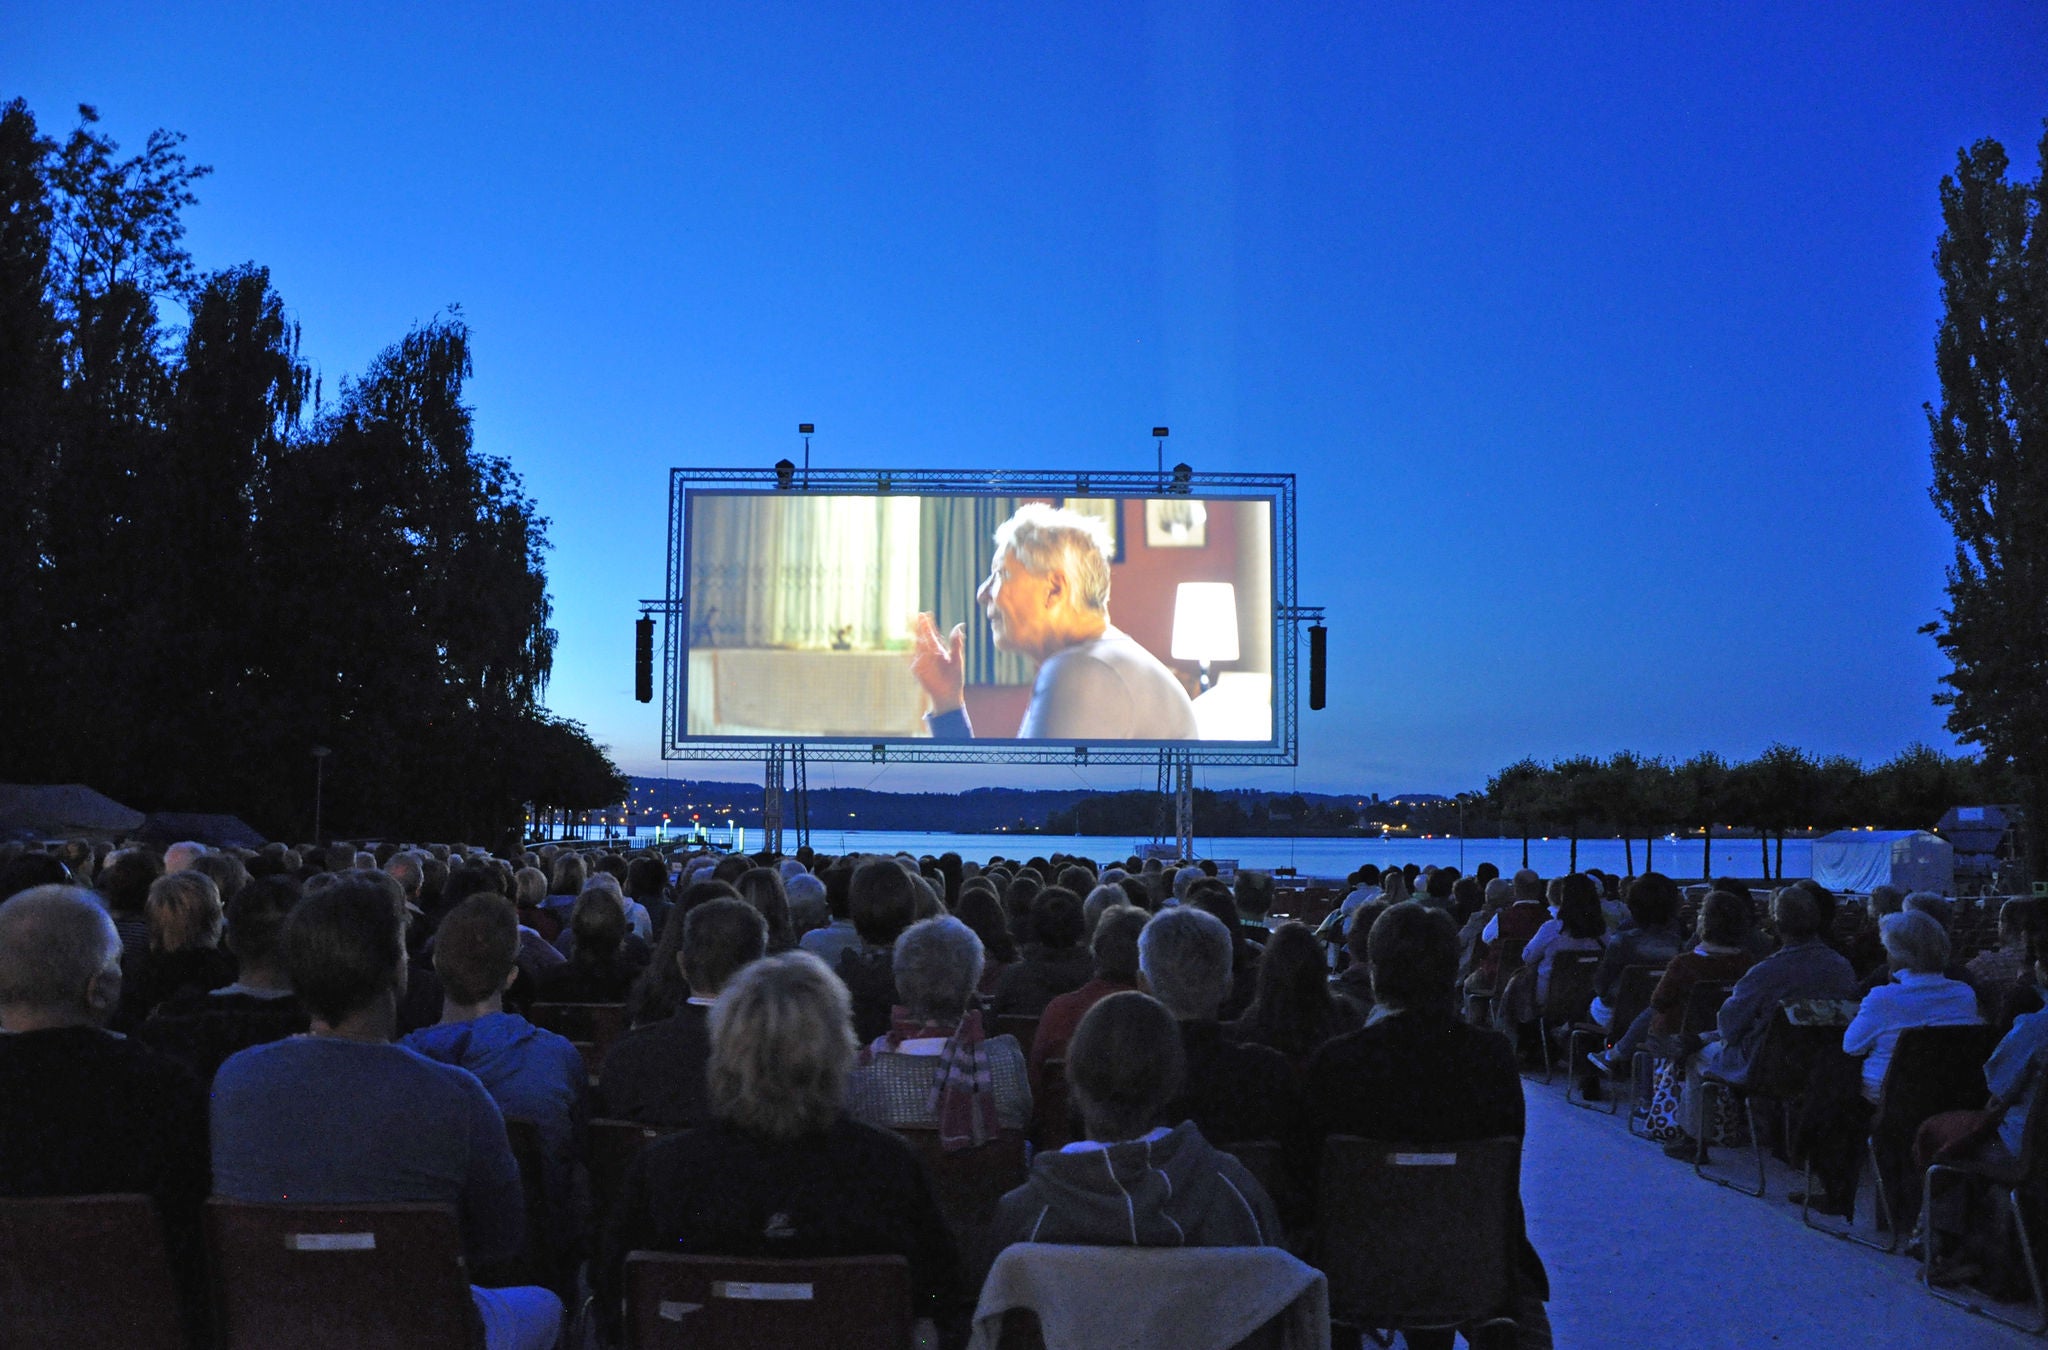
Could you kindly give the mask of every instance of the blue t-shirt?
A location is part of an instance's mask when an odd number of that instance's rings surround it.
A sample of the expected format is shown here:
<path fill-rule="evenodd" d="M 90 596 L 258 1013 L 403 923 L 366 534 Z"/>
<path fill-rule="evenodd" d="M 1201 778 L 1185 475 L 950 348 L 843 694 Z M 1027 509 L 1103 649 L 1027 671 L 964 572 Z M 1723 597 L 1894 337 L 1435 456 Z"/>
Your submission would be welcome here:
<path fill-rule="evenodd" d="M 2014 1158 L 2020 1155 L 2026 1120 L 2039 1099 L 2041 1078 L 2035 1063 L 2048 1048 L 2048 1009 L 2018 1017 L 2009 1032 L 2000 1042 L 1983 1069 L 1990 1094 L 2009 1104 L 2000 1124 L 2000 1140 Z M 2024 1086 L 2024 1090 L 2015 1100 L 2014 1093 Z"/>
<path fill-rule="evenodd" d="M 499 1109 L 477 1078 L 466 1070 L 435 1062 L 401 1046 L 322 1036 L 303 1036 L 246 1049 L 225 1061 L 214 1081 L 210 1110 L 214 1193 L 224 1198 L 261 1203 L 447 1203 L 457 1208 L 466 1254 L 473 1263 L 509 1258 L 520 1250 L 525 1215 L 520 1178 Z"/>

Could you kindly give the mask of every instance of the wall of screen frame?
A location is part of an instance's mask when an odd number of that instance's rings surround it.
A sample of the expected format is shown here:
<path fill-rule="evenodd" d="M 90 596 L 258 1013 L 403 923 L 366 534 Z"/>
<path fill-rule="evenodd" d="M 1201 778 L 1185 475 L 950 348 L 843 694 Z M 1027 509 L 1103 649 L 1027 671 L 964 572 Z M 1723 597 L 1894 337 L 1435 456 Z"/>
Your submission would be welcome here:
<path fill-rule="evenodd" d="M 767 758 L 797 746 L 809 762 L 1099 764 L 1158 764 L 1164 755 L 1191 764 L 1229 766 L 1295 766 L 1298 762 L 1299 626 L 1321 615 L 1297 604 L 1295 476 L 1290 474 L 995 471 L 872 469 L 794 469 L 785 467 L 671 469 L 669 486 L 666 582 L 663 599 L 642 606 L 662 616 L 662 758 L 677 761 L 738 761 Z M 1273 501 L 1274 603 L 1273 707 L 1277 736 L 1273 743 L 1251 747 L 1199 742 L 1068 745 L 996 740 L 959 742 L 889 739 L 867 743 L 800 737 L 697 739 L 685 734 L 684 676 L 686 656 L 687 580 L 685 569 L 686 498 L 689 490 L 716 489 L 834 494 L 903 493 L 919 496 L 950 494 L 1059 498 L 1075 497 L 1136 498 L 1170 496 L 1264 498 Z"/>

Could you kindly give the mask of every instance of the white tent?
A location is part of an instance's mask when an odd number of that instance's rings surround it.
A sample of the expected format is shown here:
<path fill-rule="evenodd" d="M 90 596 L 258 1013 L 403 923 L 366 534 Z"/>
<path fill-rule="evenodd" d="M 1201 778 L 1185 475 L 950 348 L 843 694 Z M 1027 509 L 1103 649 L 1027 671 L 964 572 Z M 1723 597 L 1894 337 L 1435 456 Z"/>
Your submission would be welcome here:
<path fill-rule="evenodd" d="M 1879 884 L 1888 884 L 1907 891 L 1925 890 L 1948 896 L 1953 890 L 1954 853 L 1950 843 L 1927 831 L 1890 831 L 1842 830 L 1815 841 L 1812 846 L 1812 876 L 1822 885 L 1836 892 L 1867 892 Z"/>

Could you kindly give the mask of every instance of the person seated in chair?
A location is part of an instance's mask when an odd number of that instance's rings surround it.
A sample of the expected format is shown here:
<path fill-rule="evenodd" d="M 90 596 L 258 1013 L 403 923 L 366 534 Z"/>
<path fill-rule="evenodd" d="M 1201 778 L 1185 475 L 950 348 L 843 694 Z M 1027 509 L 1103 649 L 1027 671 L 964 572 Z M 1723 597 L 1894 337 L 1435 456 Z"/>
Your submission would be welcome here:
<path fill-rule="evenodd" d="M 1458 1015 L 1457 932 L 1444 913 L 1413 901 L 1390 907 L 1373 926 L 1367 944 L 1376 1009 L 1366 1027 L 1326 1043 L 1310 1062 L 1307 1077 L 1311 1158 L 1331 1134 L 1427 1145 L 1525 1135 L 1523 1091 L 1513 1049 L 1503 1035 L 1467 1025 Z M 1550 1296 L 1547 1275 L 1524 1229 L 1519 1195 L 1510 1221 L 1517 1238 L 1516 1287 L 1509 1307 L 1498 1310 L 1518 1323 L 1517 1347 L 1547 1347 L 1552 1343 L 1544 1304 Z M 1404 1332 L 1413 1350 L 1449 1350 L 1452 1332 Z"/>
<path fill-rule="evenodd" d="M 1594 999 L 1590 1007 L 1590 1019 L 1616 1038 L 1628 1028 L 1611 1026 L 1613 1018 L 1612 1000 L 1616 997 L 1625 970 L 1636 965 L 1666 966 L 1684 945 L 1678 925 L 1679 890 L 1675 883 L 1661 873 L 1647 872 L 1634 880 L 1626 899 L 1629 921 L 1610 937 L 1594 978 Z"/>
<path fill-rule="evenodd" d="M 984 954 L 979 938 L 959 919 L 946 916 L 914 923 L 896 940 L 891 967 L 900 1002 L 893 1010 L 891 1029 L 862 1049 L 847 1088 L 847 1111 L 856 1119 L 887 1128 L 938 1129 L 944 1149 L 968 1148 L 986 1143 L 1002 1129 L 1021 1130 L 1030 1122 L 1032 1106 L 1025 1054 L 1013 1035 L 985 1036 L 981 1011 L 974 1004 Z"/>
<path fill-rule="evenodd" d="M 1665 1147 L 1667 1155 L 1687 1161 L 1706 1156 L 1701 1139 L 1704 1103 L 1699 1081 L 1705 1072 L 1736 1086 L 1745 1084 L 1766 1029 L 1784 1001 L 1794 999 L 1857 999 L 1856 979 L 1849 961 L 1821 940 L 1821 905 L 1809 890 L 1790 885 L 1773 896 L 1772 916 L 1781 944 L 1778 950 L 1755 964 L 1738 981 L 1718 1013 L 1716 1029 L 1687 1066 L 1680 1107 L 1683 1134 Z"/>
<path fill-rule="evenodd" d="M 855 1036 L 865 1045 L 890 1030 L 893 1007 L 898 1003 L 892 967 L 894 945 L 900 934 L 916 921 L 916 890 L 907 873 L 891 858 L 872 858 L 860 865 L 851 879 L 848 905 L 861 945 L 841 951 L 834 969 L 851 994 Z"/>
<path fill-rule="evenodd" d="M 439 1203 L 456 1208 L 466 1257 L 472 1267 L 512 1258 L 524 1245 L 524 1193 L 501 1111 L 475 1075 L 391 1043 L 407 978 L 404 895 L 397 882 L 382 872 L 351 872 L 298 902 L 284 930 L 285 965 L 294 988 L 312 1016 L 310 1034 L 247 1049 L 225 1061 L 214 1081 L 211 1121 L 215 1195 L 244 1202 L 310 1204 Z M 559 1336 L 563 1310 L 556 1295 L 539 1287 L 491 1289 L 471 1287 L 489 1350 L 548 1350 Z"/>
<path fill-rule="evenodd" d="M 1179 1095 L 1186 1062 L 1176 1021 L 1159 1002 L 1140 992 L 1108 994 L 1086 1013 L 1070 1042 L 1066 1071 L 1072 1097 L 1085 1124 L 1086 1139 L 1037 1155 L 1027 1182 L 1002 1198 L 994 1221 L 993 1244 L 997 1248 L 1018 1242 L 1130 1246 L 1280 1246 L 1280 1219 L 1263 1187 L 1237 1159 L 1212 1147 L 1193 1122 L 1162 1123 L 1169 1104 Z"/>
<path fill-rule="evenodd" d="M 1088 981 L 1094 969 L 1080 896 L 1062 887 L 1050 887 L 1039 894 L 1032 912 L 1032 939 L 1023 949 L 1022 959 L 1009 967 L 997 983 L 992 1000 L 992 1011 L 999 1015 L 1040 1016 L 1051 999 L 1078 989 Z"/>
<path fill-rule="evenodd" d="M 711 1119 L 705 1076 L 710 1051 L 709 1016 L 718 996 L 738 971 L 765 954 L 768 925 L 758 909 L 740 899 L 713 899 L 697 905 L 681 916 L 681 949 L 675 958 L 690 991 L 671 1016 L 631 1030 L 612 1047 L 603 1062 L 597 1090 L 603 1112 L 608 1116 L 654 1125 L 696 1126 Z"/>
<path fill-rule="evenodd" d="M 614 1327 L 621 1312 L 626 1258 L 634 1250 L 779 1259 L 896 1254 L 907 1258 L 917 1314 L 931 1318 L 963 1296 L 958 1254 L 927 1172 L 907 1142 L 890 1132 L 853 1120 L 841 1109 L 856 1052 L 846 988 L 815 956 L 796 950 L 753 962 L 737 973 L 711 1010 L 708 1078 L 712 1123 L 652 1142 L 639 1153 L 628 1170 L 591 1277 L 599 1317 Z"/>
<path fill-rule="evenodd" d="M 0 903 L 0 1196 L 23 1197 L 139 1193 L 151 1196 L 165 1225 L 166 1245 L 183 1290 L 187 1325 L 195 1330 L 204 1323 L 200 1212 L 208 1188 L 206 1099 L 201 1085 L 183 1065 L 104 1028 L 120 1002 L 122 942 L 108 913 L 90 891 L 65 885 L 40 885 Z"/>
<path fill-rule="evenodd" d="M 227 946 L 238 962 L 239 972 L 233 984 L 205 992 L 191 992 L 161 1004 L 135 1033 L 136 1038 L 187 1065 L 209 1086 L 220 1064 L 237 1051 L 307 1031 L 309 1016 L 294 995 L 283 968 L 280 944 L 283 927 L 300 894 L 300 883 L 287 876 L 268 876 L 248 883 L 227 907 Z"/>

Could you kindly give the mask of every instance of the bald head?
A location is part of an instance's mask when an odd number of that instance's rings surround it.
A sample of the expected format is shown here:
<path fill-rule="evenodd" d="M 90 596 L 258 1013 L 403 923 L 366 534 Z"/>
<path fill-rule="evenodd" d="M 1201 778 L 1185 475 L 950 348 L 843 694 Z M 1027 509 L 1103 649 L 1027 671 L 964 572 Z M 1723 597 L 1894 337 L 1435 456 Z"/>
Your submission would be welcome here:
<path fill-rule="evenodd" d="M 10 1031 L 58 1025 L 102 1022 L 119 1000 L 121 942 L 108 913 L 90 892 L 70 886 L 44 885 L 25 891 L 0 906 L 0 1021 Z"/>

